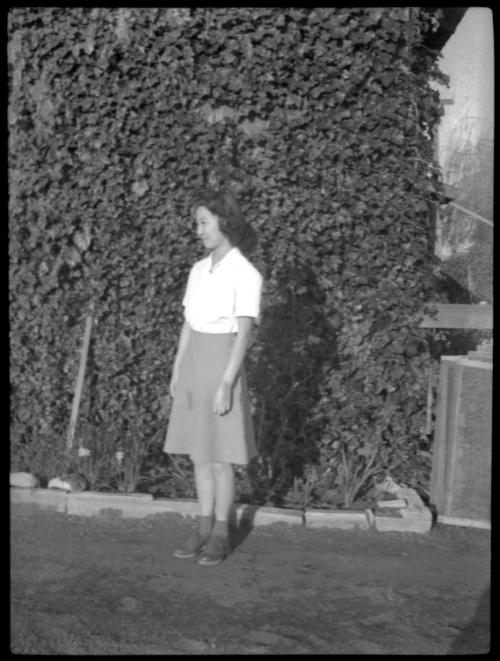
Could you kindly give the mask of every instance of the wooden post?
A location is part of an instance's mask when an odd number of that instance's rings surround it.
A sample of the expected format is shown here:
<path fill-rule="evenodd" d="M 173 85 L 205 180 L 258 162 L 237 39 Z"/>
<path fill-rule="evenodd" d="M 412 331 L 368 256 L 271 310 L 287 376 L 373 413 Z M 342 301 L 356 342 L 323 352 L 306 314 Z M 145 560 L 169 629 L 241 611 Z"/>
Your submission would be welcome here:
<path fill-rule="evenodd" d="M 92 315 L 88 315 L 86 319 L 86 324 L 84 337 L 80 360 L 79 370 L 76 384 L 70 421 L 67 438 L 67 444 L 66 448 L 68 453 L 72 450 L 81 397 L 90 340 L 91 331 L 93 320 Z"/>

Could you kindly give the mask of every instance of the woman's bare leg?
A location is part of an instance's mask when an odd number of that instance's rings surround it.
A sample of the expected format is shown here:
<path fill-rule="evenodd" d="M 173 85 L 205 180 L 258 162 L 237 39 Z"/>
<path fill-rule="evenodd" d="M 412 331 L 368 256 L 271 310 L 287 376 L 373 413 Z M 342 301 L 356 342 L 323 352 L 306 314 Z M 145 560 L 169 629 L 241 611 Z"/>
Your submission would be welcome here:
<path fill-rule="evenodd" d="M 190 558 L 196 556 L 202 549 L 209 538 L 213 528 L 214 520 L 215 485 L 210 463 L 204 463 L 202 464 L 194 463 L 197 494 L 200 508 L 200 514 L 198 517 L 198 529 L 193 531 L 184 544 L 184 545 L 174 551 L 175 556 L 181 558 Z"/>
<path fill-rule="evenodd" d="M 217 564 L 223 560 L 227 556 L 230 551 L 230 546 L 228 526 L 229 517 L 234 500 L 234 473 L 232 464 L 220 462 L 214 462 L 210 465 L 212 473 L 214 486 L 215 504 L 215 515 L 216 519 L 209 539 L 199 559 L 199 564 L 204 565 L 210 565 Z"/>
<path fill-rule="evenodd" d="M 198 500 L 200 507 L 200 515 L 204 517 L 212 517 L 214 513 L 214 506 L 216 493 L 215 490 L 215 483 L 212 468 L 212 464 L 208 463 L 198 463 L 194 462 L 195 474 L 195 480 Z"/>
<path fill-rule="evenodd" d="M 213 462 L 211 466 L 215 490 L 215 513 L 216 521 L 227 522 L 234 502 L 235 489 L 234 484 L 234 470 L 232 464 L 220 462 Z"/>

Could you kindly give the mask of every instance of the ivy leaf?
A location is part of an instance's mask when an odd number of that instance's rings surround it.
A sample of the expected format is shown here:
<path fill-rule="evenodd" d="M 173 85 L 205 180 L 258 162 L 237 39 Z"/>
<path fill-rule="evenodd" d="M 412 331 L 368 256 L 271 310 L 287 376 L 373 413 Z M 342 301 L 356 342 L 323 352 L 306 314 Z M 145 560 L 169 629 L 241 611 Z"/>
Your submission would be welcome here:
<path fill-rule="evenodd" d="M 268 128 L 269 122 L 258 119 L 251 121 L 245 119 L 242 123 L 238 125 L 238 128 L 242 130 L 248 137 L 253 138 L 257 137 L 264 131 Z"/>
<path fill-rule="evenodd" d="M 141 197 L 146 194 L 146 193 L 149 189 L 148 181 L 144 180 L 140 180 L 142 181 L 135 181 L 132 186 L 132 192 L 139 197 Z"/>

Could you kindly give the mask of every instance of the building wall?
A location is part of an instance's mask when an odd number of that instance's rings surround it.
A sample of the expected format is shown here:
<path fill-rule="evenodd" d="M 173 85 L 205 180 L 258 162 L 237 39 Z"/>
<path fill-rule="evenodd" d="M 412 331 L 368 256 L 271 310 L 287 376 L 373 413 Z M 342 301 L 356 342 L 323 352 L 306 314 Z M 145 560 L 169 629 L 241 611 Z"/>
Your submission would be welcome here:
<path fill-rule="evenodd" d="M 450 87 L 440 86 L 439 90 L 443 100 L 453 100 L 452 104 L 445 103 L 445 113 L 442 119 L 438 139 L 438 153 L 441 164 L 445 167 L 451 151 L 468 141 L 475 145 L 481 137 L 489 133 L 493 139 L 494 105 L 494 51 L 492 10 L 485 7 L 469 7 L 454 33 L 443 48 L 440 63 L 441 70 L 450 77 Z"/>
<path fill-rule="evenodd" d="M 454 203 L 442 207 L 436 221 L 436 236 L 435 251 L 441 262 L 441 269 L 458 287 L 457 291 L 467 292 L 468 300 L 461 298 L 451 302 L 471 302 L 481 300 L 491 302 L 493 273 L 493 229 L 489 221 L 493 221 L 493 147 L 494 125 L 494 61 L 493 18 L 491 9 L 483 7 L 469 7 L 455 31 L 444 47 L 439 62 L 441 70 L 450 77 L 449 87 L 440 86 L 439 90 L 445 111 L 437 137 L 437 155 L 445 182 L 454 186 L 456 191 Z"/>

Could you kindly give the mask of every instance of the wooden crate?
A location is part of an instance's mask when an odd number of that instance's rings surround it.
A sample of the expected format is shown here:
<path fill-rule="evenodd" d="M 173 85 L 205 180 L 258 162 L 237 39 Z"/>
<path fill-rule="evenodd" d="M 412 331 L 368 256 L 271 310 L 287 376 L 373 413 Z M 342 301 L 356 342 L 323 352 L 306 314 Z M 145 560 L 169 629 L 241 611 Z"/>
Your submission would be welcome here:
<path fill-rule="evenodd" d="M 486 356 L 472 351 L 470 356 L 442 356 L 441 363 L 431 482 L 431 503 L 436 507 L 438 515 L 449 521 L 453 519 L 483 523 L 491 520 L 491 460 L 492 438 L 492 361 Z"/>

